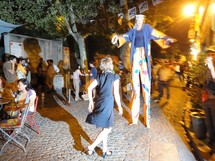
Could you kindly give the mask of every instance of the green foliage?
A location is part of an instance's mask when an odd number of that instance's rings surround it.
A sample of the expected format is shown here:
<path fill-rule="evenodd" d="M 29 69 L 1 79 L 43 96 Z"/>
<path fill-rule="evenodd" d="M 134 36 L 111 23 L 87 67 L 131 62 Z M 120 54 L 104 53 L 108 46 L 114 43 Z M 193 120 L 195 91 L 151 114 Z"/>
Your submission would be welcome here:
<path fill-rule="evenodd" d="M 123 9 L 116 5 L 115 1 L 101 0 L 37 0 L 18 0 L 14 1 L 2 0 L 0 4 L 1 9 L 0 12 L 0 19 L 4 20 L 11 23 L 17 24 L 21 24 L 30 25 L 36 30 L 43 30 L 47 32 L 52 35 L 57 35 L 61 37 L 65 37 L 69 34 L 68 29 L 66 26 L 67 21 L 71 26 L 75 23 L 80 25 L 87 24 L 89 25 L 89 21 L 95 19 L 95 17 L 99 18 L 103 18 L 107 19 L 109 15 L 110 16 L 114 16 L 116 18 L 115 21 L 117 21 L 117 15 Z M 168 7 L 168 13 L 166 9 L 166 5 L 171 5 L 170 0 L 167 0 L 155 6 L 150 6 L 148 11 L 143 13 L 147 15 L 147 20 L 152 26 L 157 27 L 160 31 L 165 31 L 167 26 L 173 22 L 173 19 L 167 14 L 175 7 Z M 118 25 L 113 28 L 109 29 L 109 35 L 115 31 L 119 31 L 124 32 L 128 29 L 126 20 L 122 27 Z M 97 33 L 108 34 L 106 30 L 98 24 L 97 25 L 98 30 Z M 139 3 L 137 1 L 133 1 L 133 6 L 134 4 L 137 8 Z M 77 28 L 80 30 L 77 32 L 85 33 L 86 35 L 86 31 L 79 31 L 83 28 Z M 91 32 L 89 29 L 87 32 Z M 100 29 L 103 28 L 103 30 Z"/>
<path fill-rule="evenodd" d="M 201 107 L 202 105 L 201 94 L 202 92 L 205 88 L 206 74 L 207 68 L 204 64 L 204 61 L 200 60 L 198 63 L 193 62 L 193 64 L 191 68 L 186 72 L 187 77 L 188 77 L 191 84 L 189 88 L 188 93 L 191 99 L 193 106 L 197 107 Z"/>
<path fill-rule="evenodd" d="M 98 15 L 98 10 L 104 7 L 104 2 L 99 0 L 77 0 L 79 1 L 73 0 L 18 0 L 14 1 L 2 0 L 0 4 L 1 9 L 0 12 L 0 19 L 4 20 L 11 23 L 18 24 L 33 25 L 34 30 L 44 30 L 48 32 L 48 33 L 52 35 L 67 36 L 68 34 L 68 29 L 66 26 L 66 22 L 72 26 L 73 22 L 78 23 L 83 23 L 92 19 Z M 105 5 L 106 4 L 111 12 L 116 12 L 118 7 L 113 7 L 114 3 L 106 1 Z"/>
<path fill-rule="evenodd" d="M 0 9 L 1 7 L 0 14 L 0 19 L 4 20 L 8 20 L 7 21 L 12 23 L 16 23 L 15 18 L 15 14 L 13 10 L 14 6 L 14 3 L 11 2 L 6 0 L 2 0 L 0 4 Z"/>
<path fill-rule="evenodd" d="M 81 36 L 86 36 L 94 34 L 99 35 L 105 35 L 109 39 L 111 34 L 116 33 L 124 33 L 128 30 L 132 23 L 134 23 L 134 19 L 130 20 L 123 20 L 123 24 L 119 25 L 117 22 L 117 14 L 122 12 L 123 9 L 116 5 L 115 1 L 105 0 L 12 0 L 1 0 L 0 7 L 1 7 L 0 14 L 0 19 L 1 19 L 14 24 L 24 24 L 25 29 L 30 29 L 31 34 L 30 32 L 29 36 L 34 35 L 38 33 L 41 38 L 49 34 L 50 35 L 55 38 L 58 37 L 67 37 L 70 33 L 67 24 L 69 24 L 71 28 L 73 33 L 79 33 L 83 35 Z M 177 11 L 182 0 L 175 0 L 173 4 L 171 0 L 166 0 L 161 3 L 155 6 L 150 5 L 149 10 L 144 12 L 146 16 L 146 23 L 150 24 L 157 29 L 163 32 L 165 32 L 170 25 L 174 22 L 175 17 L 177 17 L 178 13 Z M 88 22 L 91 20 L 106 19 L 106 20 L 111 17 L 114 17 L 114 26 L 106 29 L 103 26 L 102 22 L 96 24 L 97 30 L 92 32 L 89 26 L 92 25 Z M 174 48 L 172 47 L 167 50 L 163 50 L 162 58 L 166 56 L 169 58 L 175 57 L 173 55 L 178 55 L 179 53 L 177 46 Z M 138 8 L 140 1 L 133 0 L 131 6 L 128 6 L 128 8 L 135 6 Z M 73 29 L 73 25 L 77 25 L 77 31 Z M 127 10 L 123 12 L 127 14 Z"/>

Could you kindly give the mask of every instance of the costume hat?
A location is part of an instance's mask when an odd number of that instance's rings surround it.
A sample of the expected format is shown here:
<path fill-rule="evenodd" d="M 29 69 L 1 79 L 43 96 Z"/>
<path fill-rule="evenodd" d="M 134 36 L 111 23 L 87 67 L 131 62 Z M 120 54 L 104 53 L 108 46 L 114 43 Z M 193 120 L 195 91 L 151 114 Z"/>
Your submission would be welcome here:
<path fill-rule="evenodd" d="M 137 16 L 136 14 L 136 19 L 144 19 L 145 17 L 145 15 L 139 14 Z"/>
<path fill-rule="evenodd" d="M 215 52 L 215 45 L 211 46 L 210 45 L 207 49 L 206 47 L 206 51 L 208 51 Z"/>

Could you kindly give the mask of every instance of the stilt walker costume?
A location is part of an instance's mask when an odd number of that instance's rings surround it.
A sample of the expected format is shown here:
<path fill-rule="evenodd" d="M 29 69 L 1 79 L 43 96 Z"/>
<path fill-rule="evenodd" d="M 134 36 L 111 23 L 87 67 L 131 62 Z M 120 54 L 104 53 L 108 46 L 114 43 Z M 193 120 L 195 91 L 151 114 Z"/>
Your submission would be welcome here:
<path fill-rule="evenodd" d="M 138 122 L 140 106 L 140 88 L 142 88 L 142 91 L 144 99 L 144 122 L 145 126 L 150 127 L 150 103 L 151 81 L 151 74 L 150 51 L 150 40 L 154 40 L 157 43 L 163 48 L 168 48 L 170 43 L 174 42 L 174 40 L 164 34 L 153 28 L 149 25 L 148 24 L 144 24 L 144 15 L 136 15 L 136 22 L 134 28 L 131 29 L 126 33 L 122 35 L 115 35 L 112 39 L 112 43 L 120 47 L 126 42 L 131 42 L 130 63 L 131 61 L 132 69 L 132 88 L 133 86 L 132 93 L 132 105 L 131 110 L 132 120 L 132 124 L 137 124 Z"/>

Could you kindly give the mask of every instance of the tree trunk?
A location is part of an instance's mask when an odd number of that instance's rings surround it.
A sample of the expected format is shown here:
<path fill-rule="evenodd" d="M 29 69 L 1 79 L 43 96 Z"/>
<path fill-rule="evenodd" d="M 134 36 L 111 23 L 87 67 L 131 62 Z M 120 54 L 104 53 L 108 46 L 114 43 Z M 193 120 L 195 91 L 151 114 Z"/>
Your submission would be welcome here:
<path fill-rule="evenodd" d="M 79 64 L 80 64 L 82 68 L 87 67 L 86 51 L 86 47 L 84 39 L 84 37 L 80 35 L 78 35 L 77 38 L 76 42 L 77 42 L 79 47 L 80 57 L 81 58 L 79 62 Z"/>
<path fill-rule="evenodd" d="M 130 47 L 129 43 L 125 43 L 120 49 L 120 59 L 122 60 L 125 67 L 130 73 L 131 71 L 130 56 Z M 125 16 L 127 24 L 127 27 L 128 25 L 130 29 L 131 27 L 132 29 L 133 25 L 129 19 L 128 14 L 127 12 Z M 128 9 L 128 1 L 126 0 L 120 0 L 120 4 L 124 4 L 123 7 L 124 5 L 124 10 L 127 11 Z"/>
<path fill-rule="evenodd" d="M 131 72 L 130 56 L 130 47 L 129 43 L 125 43 L 120 49 L 120 58 L 123 62 L 125 68 L 130 72 Z"/>
<path fill-rule="evenodd" d="M 73 37 L 77 43 L 79 48 L 80 60 L 77 59 L 77 61 L 83 69 L 85 67 L 87 66 L 86 53 L 86 48 L 84 38 L 82 35 L 77 32 L 76 33 L 72 32 L 73 33 L 69 32 Z"/>
<path fill-rule="evenodd" d="M 70 15 L 69 20 L 65 18 L 66 25 L 69 33 L 75 40 L 77 43 L 79 47 L 80 56 L 80 60 L 77 60 L 77 61 L 81 66 L 82 68 L 87 67 L 86 50 L 86 48 L 84 38 L 77 30 L 75 19 L 74 12 L 72 6 L 72 4 L 69 9 L 70 11 Z"/>

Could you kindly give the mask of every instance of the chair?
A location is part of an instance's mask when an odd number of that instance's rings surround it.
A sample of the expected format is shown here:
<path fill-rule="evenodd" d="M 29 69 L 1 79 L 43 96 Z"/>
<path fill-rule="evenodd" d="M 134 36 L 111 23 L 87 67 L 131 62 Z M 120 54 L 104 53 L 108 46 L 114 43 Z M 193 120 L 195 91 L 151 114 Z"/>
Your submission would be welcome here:
<path fill-rule="evenodd" d="M 27 115 L 29 108 L 28 104 L 26 104 L 24 109 L 22 111 L 21 116 L 17 117 L 17 118 L 2 120 L 0 122 L 0 130 L 2 138 L 6 141 L 1 148 L 0 154 L 1 154 L 4 148 L 9 142 L 13 141 L 20 146 L 21 146 L 24 151 L 25 152 L 26 152 L 26 148 L 25 147 L 21 142 L 16 139 L 18 135 L 21 135 L 27 139 L 27 141 L 26 146 L 29 141 L 30 141 L 29 137 L 25 134 L 23 130 L 25 122 L 26 122 Z"/>
<path fill-rule="evenodd" d="M 28 114 L 27 116 L 26 125 L 27 123 L 30 127 L 32 129 L 38 133 L 40 136 L 40 130 L 34 118 L 35 115 L 37 111 L 38 101 L 39 97 L 37 95 L 34 103 L 34 112 L 32 114 Z"/>

